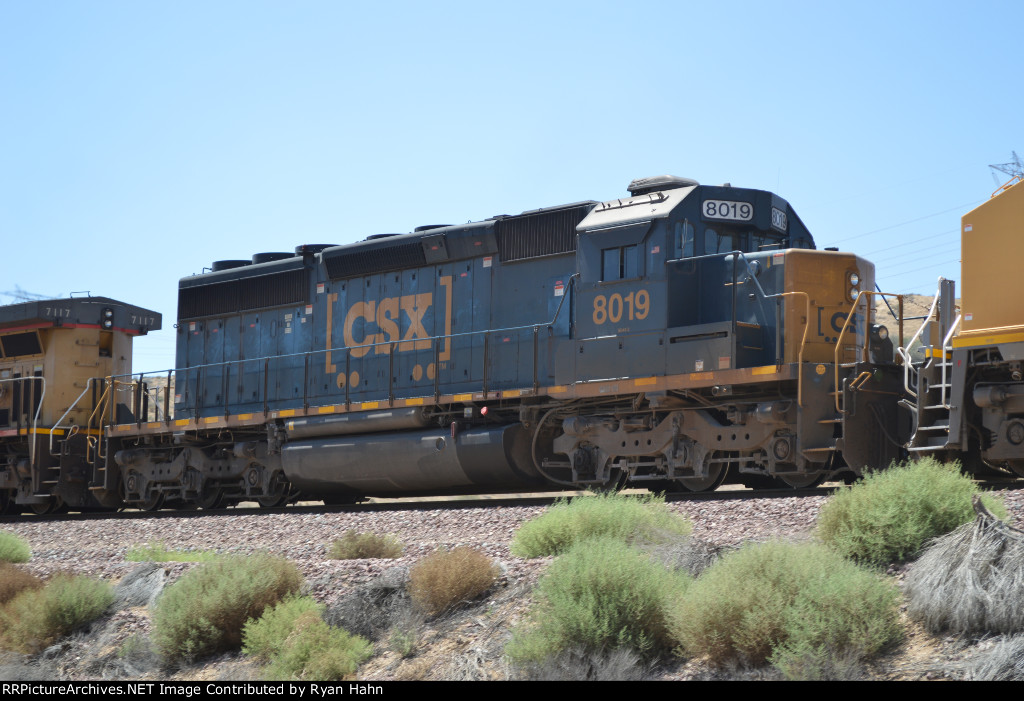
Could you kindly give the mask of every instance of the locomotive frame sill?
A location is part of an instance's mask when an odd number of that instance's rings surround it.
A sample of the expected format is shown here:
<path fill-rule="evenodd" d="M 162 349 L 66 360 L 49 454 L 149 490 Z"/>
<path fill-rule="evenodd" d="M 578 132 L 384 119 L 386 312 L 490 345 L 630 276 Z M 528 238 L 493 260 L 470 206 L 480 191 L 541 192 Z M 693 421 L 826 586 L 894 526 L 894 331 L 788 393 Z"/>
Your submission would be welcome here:
<path fill-rule="evenodd" d="M 262 412 L 149 422 L 111 425 L 106 428 L 106 437 L 126 438 L 133 436 L 157 435 L 175 431 L 257 427 L 277 419 L 357 412 L 393 408 L 463 404 L 529 397 L 546 397 L 557 401 L 619 395 L 627 396 L 647 392 L 708 388 L 717 385 L 724 385 L 796 381 L 798 377 L 798 363 L 637 378 L 610 378 L 578 382 L 573 384 L 521 389 L 498 390 L 431 396 L 377 400 L 336 404 Z"/>

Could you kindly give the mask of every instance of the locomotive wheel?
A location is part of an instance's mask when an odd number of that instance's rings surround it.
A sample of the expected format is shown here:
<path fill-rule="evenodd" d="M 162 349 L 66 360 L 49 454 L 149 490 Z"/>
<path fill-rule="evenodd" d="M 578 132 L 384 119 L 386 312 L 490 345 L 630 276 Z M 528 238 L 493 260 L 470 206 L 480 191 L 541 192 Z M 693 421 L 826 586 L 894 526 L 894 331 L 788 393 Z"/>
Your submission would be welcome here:
<path fill-rule="evenodd" d="M 804 474 L 778 475 L 777 478 L 781 483 L 793 489 L 807 489 L 819 486 L 826 480 L 827 473 L 823 472 L 815 474 Z"/>
<path fill-rule="evenodd" d="M 164 499 L 164 495 L 161 493 L 155 493 L 146 500 L 136 505 L 139 510 L 149 512 L 158 510 L 163 507 Z"/>
<path fill-rule="evenodd" d="M 200 496 L 196 502 L 197 506 L 201 509 L 206 510 L 218 509 L 224 507 L 224 493 L 219 487 L 211 486 L 202 490 Z"/>
<path fill-rule="evenodd" d="M 261 508 L 275 508 L 284 506 L 290 501 L 289 484 L 281 481 L 280 473 L 275 473 L 272 478 L 268 488 L 270 492 L 269 496 L 263 497 L 256 499 Z"/>
<path fill-rule="evenodd" d="M 714 458 L 726 457 L 728 453 L 721 451 L 710 451 L 705 458 L 708 474 L 704 477 L 684 478 L 677 481 L 689 492 L 704 492 L 716 490 L 724 481 L 728 473 L 729 463 L 725 462 L 709 462 Z"/>
<path fill-rule="evenodd" d="M 291 496 L 286 492 L 282 492 L 282 493 L 256 499 L 261 508 L 273 508 L 282 507 L 288 504 L 291 500 Z"/>
<path fill-rule="evenodd" d="M 48 500 L 42 503 L 33 504 L 29 505 L 29 510 L 36 515 L 45 515 L 54 513 L 60 510 L 63 505 L 64 507 L 63 501 L 60 497 L 54 496 L 50 496 Z"/>

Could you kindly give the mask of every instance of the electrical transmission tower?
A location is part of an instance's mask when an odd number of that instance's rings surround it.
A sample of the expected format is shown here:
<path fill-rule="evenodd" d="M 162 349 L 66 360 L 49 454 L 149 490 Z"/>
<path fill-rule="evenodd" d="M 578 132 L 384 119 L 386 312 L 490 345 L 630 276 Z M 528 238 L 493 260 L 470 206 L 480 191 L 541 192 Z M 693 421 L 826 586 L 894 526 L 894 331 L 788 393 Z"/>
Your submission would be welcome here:
<path fill-rule="evenodd" d="M 998 171 L 1010 176 L 1011 180 L 1018 179 L 1024 179 L 1024 164 L 1014 150 L 1012 153 L 1012 161 L 1007 163 L 988 165 L 993 171 Z M 992 174 L 997 186 L 1003 185 L 994 172 Z"/>

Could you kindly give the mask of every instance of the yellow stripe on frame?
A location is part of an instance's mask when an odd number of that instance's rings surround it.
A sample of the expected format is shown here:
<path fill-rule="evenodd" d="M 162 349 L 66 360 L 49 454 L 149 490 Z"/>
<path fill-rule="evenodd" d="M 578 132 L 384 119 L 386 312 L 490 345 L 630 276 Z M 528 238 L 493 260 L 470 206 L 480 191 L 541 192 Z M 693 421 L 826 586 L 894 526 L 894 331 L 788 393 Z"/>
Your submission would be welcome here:
<path fill-rule="evenodd" d="M 19 430 L 18 435 L 29 435 L 30 433 L 36 435 L 50 435 L 51 433 L 55 435 L 64 435 L 64 429 L 26 429 L 24 428 Z M 122 429 L 119 425 L 118 430 L 130 430 L 133 425 L 125 425 Z"/>
<path fill-rule="evenodd" d="M 1024 342 L 1024 333 L 1016 332 L 982 336 L 966 336 L 962 335 L 953 339 L 952 344 L 954 348 L 965 348 L 996 345 L 1010 343 Z"/>

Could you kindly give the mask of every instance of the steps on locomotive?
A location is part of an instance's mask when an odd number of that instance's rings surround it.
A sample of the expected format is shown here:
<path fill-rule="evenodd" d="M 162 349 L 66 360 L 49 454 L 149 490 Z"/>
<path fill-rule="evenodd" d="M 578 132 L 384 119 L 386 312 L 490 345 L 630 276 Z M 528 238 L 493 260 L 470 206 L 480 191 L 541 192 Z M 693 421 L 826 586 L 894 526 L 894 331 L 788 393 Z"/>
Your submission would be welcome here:
<path fill-rule="evenodd" d="M 917 425 L 908 448 L 910 453 L 923 454 L 946 449 L 950 428 L 950 407 L 947 391 L 952 388 L 951 377 L 952 363 L 944 358 L 936 359 L 934 347 L 928 346 L 926 350 L 929 358 L 925 365 L 918 370 L 916 386 L 918 391 Z M 941 381 L 944 374 L 946 381 Z"/>

